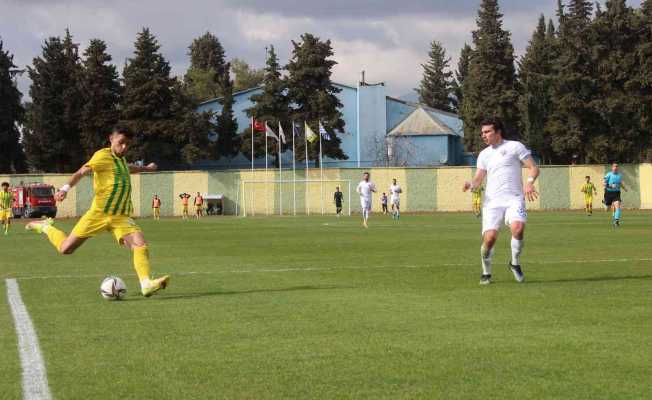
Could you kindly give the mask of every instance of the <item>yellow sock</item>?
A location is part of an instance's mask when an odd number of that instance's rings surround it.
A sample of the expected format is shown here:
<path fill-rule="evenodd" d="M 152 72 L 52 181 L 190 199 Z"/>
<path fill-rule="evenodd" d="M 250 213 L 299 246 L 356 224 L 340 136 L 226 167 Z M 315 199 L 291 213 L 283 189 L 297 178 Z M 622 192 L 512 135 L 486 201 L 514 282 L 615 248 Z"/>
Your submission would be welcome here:
<path fill-rule="evenodd" d="M 148 247 L 146 245 L 141 247 L 135 247 L 133 250 L 133 256 L 134 268 L 138 276 L 140 282 L 150 278 L 150 268 Z"/>
<path fill-rule="evenodd" d="M 62 243 L 63 243 L 67 236 L 64 232 L 52 226 L 48 226 L 44 231 L 50 242 L 55 248 L 60 253 L 60 248 Z"/>

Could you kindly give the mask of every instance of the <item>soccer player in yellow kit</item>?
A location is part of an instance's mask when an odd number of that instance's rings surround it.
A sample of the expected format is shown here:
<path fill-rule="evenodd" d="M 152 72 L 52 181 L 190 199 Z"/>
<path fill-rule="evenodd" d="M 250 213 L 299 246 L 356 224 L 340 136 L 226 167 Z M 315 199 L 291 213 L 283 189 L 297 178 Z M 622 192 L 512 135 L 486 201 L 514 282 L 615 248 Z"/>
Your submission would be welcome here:
<path fill-rule="evenodd" d="M 133 134 L 128 128 L 119 126 L 114 128 L 109 137 L 110 147 L 98 150 L 87 163 L 83 165 L 55 195 L 55 199 L 60 202 L 65 199 L 68 191 L 77 184 L 84 175 L 93 173 L 94 198 L 91 207 L 77 223 L 69 236 L 54 226 L 53 218 L 32 222 L 26 225 L 26 229 L 39 233 L 44 233 L 60 254 L 71 254 L 88 239 L 103 231 L 110 231 L 119 243 L 132 250 L 134 267 L 140 282 L 142 295 L 148 297 L 161 289 L 165 289 L 169 282 L 169 275 L 154 279 L 150 278 L 150 268 L 148 247 L 140 228 L 130 217 L 132 210 L 130 173 L 134 173 L 157 170 L 157 166 L 153 163 L 143 167 L 127 163 L 123 156 L 126 152 Z"/>
<path fill-rule="evenodd" d="M 0 220 L 3 226 L 4 235 L 8 235 L 8 232 L 10 224 L 10 220 L 12 216 L 12 212 L 13 194 L 9 190 L 9 182 L 3 182 L 1 186 L 0 195 Z"/>
<path fill-rule="evenodd" d="M 586 182 L 581 188 L 581 192 L 584 193 L 585 207 L 585 211 L 587 212 L 587 216 L 591 216 L 593 211 L 592 207 L 593 201 L 593 195 L 598 193 L 595 186 L 590 180 L 590 176 L 585 176 Z"/>
<path fill-rule="evenodd" d="M 482 202 L 482 194 L 484 190 L 484 186 L 481 186 L 471 191 L 472 195 L 472 200 L 473 212 L 475 213 L 476 217 L 480 217 L 481 216 Z"/>

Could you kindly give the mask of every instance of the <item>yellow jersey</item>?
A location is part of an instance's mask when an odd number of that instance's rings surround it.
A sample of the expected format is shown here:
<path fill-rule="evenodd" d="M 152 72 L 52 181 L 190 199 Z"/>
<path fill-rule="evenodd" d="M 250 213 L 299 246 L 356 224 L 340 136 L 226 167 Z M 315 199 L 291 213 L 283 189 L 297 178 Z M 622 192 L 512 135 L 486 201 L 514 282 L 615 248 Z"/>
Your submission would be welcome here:
<path fill-rule="evenodd" d="M 11 191 L 5 192 L 0 189 L 0 210 L 10 210 L 12 207 L 13 199 L 13 195 Z"/>
<path fill-rule="evenodd" d="M 483 186 L 480 187 L 475 189 L 471 191 L 472 193 L 472 200 L 475 202 L 480 202 L 482 198 L 482 194 L 484 190 L 485 190 Z"/>
<path fill-rule="evenodd" d="M 586 198 L 593 197 L 593 195 L 595 188 L 594 184 L 591 182 L 583 184 L 581 190 Z"/>
<path fill-rule="evenodd" d="M 109 147 L 96 151 L 90 160 L 85 165 L 93 170 L 93 181 L 94 195 L 91 210 L 100 212 L 110 215 L 125 215 L 129 216 L 133 210 L 131 198 L 131 185 L 129 168 L 124 157 L 120 157 L 112 153 Z"/>

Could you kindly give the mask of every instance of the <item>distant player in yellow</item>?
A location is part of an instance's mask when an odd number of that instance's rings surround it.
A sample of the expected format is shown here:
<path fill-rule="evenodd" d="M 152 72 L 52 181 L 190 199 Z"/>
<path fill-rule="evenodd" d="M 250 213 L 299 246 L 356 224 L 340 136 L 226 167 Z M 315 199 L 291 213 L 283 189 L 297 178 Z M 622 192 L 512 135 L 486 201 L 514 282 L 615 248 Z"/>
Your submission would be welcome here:
<path fill-rule="evenodd" d="M 152 202 L 153 218 L 156 220 L 160 220 L 160 213 L 161 201 L 159 197 L 155 194 L 152 200 Z"/>
<path fill-rule="evenodd" d="M 482 203 L 482 195 L 485 189 L 483 185 L 471 191 L 472 195 L 472 201 L 473 211 L 478 219 L 481 215 Z"/>
<path fill-rule="evenodd" d="M 157 170 L 157 166 L 153 163 L 143 167 L 127 163 L 123 156 L 126 152 L 133 134 L 128 128 L 119 126 L 114 128 L 109 136 L 110 146 L 97 151 L 88 162 L 72 175 L 69 181 L 56 192 L 55 199 L 61 202 L 65 199 L 69 190 L 76 185 L 83 176 L 93 173 L 94 198 L 91 207 L 77 223 L 69 236 L 54 226 L 53 218 L 28 223 L 25 229 L 40 233 L 44 233 L 60 254 L 71 254 L 88 239 L 104 231 L 111 232 L 119 244 L 132 250 L 134 267 L 139 278 L 142 296 L 148 297 L 161 289 L 165 289 L 170 279 L 168 275 L 155 279 L 151 279 L 148 247 L 141 230 L 130 217 L 132 210 L 130 173 L 134 173 Z"/>
<path fill-rule="evenodd" d="M 180 196 L 182 203 L 182 219 L 187 219 L 189 216 L 188 208 L 188 204 L 189 200 L 191 197 L 190 195 L 184 192 L 185 193 L 180 194 Z"/>
<path fill-rule="evenodd" d="M 581 192 L 584 193 L 585 209 L 587 216 L 591 216 L 593 211 L 593 195 L 598 193 L 595 186 L 590 180 L 590 176 L 585 176 L 586 182 L 583 184 L 581 188 Z"/>
<path fill-rule="evenodd" d="M 0 221 L 2 222 L 4 235 L 8 235 L 12 213 L 13 194 L 9 190 L 9 183 L 4 181 L 1 185 L 0 196 Z"/>
<path fill-rule="evenodd" d="M 194 203 L 196 208 L 196 218 L 198 219 L 202 217 L 203 217 L 203 206 L 204 200 L 199 191 L 194 199 Z"/>

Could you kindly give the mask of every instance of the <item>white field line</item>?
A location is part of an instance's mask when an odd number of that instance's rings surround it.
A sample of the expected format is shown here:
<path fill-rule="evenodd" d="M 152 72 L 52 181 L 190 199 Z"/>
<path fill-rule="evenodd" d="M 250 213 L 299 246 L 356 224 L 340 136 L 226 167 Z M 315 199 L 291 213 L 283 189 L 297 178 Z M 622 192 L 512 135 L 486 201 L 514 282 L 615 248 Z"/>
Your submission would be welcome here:
<path fill-rule="evenodd" d="M 18 340 L 18 347 L 22 370 L 22 378 L 23 400 L 50 400 L 52 397 L 48 384 L 46 369 L 40 349 L 38 339 L 34 327 L 21 296 L 17 281 L 14 279 L 6 279 L 7 292 L 7 296 L 14 321 Z"/>
<path fill-rule="evenodd" d="M 326 267 L 310 267 L 276 268 L 248 269 L 251 266 L 243 266 L 243 269 L 236 269 L 217 271 L 203 271 L 161 272 L 161 274 L 172 274 L 176 276 L 203 275 L 230 274 L 280 273 L 297 272 L 322 272 L 342 270 L 366 270 L 399 269 L 426 269 L 442 267 L 461 267 L 476 266 L 480 263 L 447 263 L 431 265 L 402 265 L 380 266 L 348 266 Z M 543 265 L 562 264 L 608 263 L 619 263 L 642 262 L 652 261 L 652 258 L 615 258 L 611 259 L 600 259 L 592 260 L 588 259 L 574 260 L 555 260 L 533 261 L 527 262 L 527 264 Z M 109 275 L 108 274 L 80 274 L 48 275 L 18 276 L 14 279 L 24 280 L 47 279 L 74 279 L 101 278 Z M 136 276 L 136 273 L 120 274 L 126 276 Z"/>

